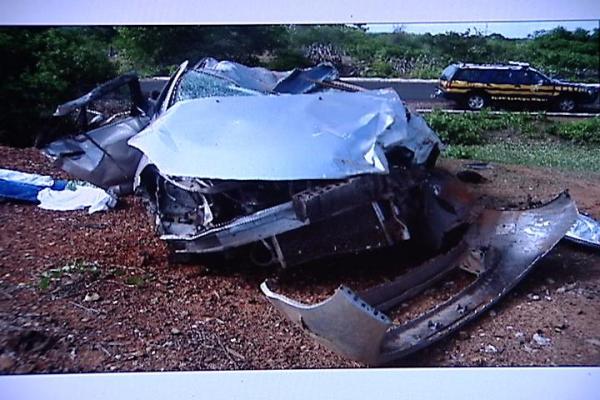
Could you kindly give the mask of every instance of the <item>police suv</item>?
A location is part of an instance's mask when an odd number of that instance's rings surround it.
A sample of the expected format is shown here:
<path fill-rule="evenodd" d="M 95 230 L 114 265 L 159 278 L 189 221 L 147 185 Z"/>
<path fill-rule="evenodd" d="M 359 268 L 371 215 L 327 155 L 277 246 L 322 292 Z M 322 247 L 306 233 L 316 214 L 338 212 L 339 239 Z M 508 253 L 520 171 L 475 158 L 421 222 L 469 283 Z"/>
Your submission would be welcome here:
<path fill-rule="evenodd" d="M 594 102 L 598 96 L 598 86 L 570 83 L 550 78 L 526 63 L 510 62 L 506 64 L 472 64 L 462 63 L 452 64 L 445 68 L 440 77 L 436 95 L 459 102 L 463 106 L 472 110 L 479 110 L 493 103 L 505 103 L 523 105 L 535 103 L 563 112 L 574 112 L 580 105 Z"/>

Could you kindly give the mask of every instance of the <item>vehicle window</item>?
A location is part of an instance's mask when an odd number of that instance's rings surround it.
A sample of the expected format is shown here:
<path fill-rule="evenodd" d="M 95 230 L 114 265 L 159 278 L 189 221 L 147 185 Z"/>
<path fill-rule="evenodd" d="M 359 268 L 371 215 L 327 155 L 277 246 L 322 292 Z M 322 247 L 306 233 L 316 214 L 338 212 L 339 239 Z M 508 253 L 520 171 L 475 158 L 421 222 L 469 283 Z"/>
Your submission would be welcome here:
<path fill-rule="evenodd" d="M 208 73 L 194 70 L 190 70 L 183 75 L 176 89 L 174 98 L 175 102 L 186 100 L 206 97 L 223 96 L 244 96 L 257 95 L 261 93 L 249 89 L 243 88 L 228 80 Z"/>
<path fill-rule="evenodd" d="M 492 83 L 503 84 L 514 84 L 514 81 L 513 70 L 503 69 L 493 70 L 493 79 Z"/>
<path fill-rule="evenodd" d="M 117 114 L 129 114 L 133 106 L 130 91 L 128 85 L 123 85 L 99 98 L 92 101 L 87 105 L 88 111 L 100 113 L 109 116 Z"/>
<path fill-rule="evenodd" d="M 529 71 L 530 76 L 530 80 L 531 84 L 548 84 L 547 79 L 546 79 L 539 73 L 531 71 Z"/>
<path fill-rule="evenodd" d="M 482 81 L 482 77 L 485 72 L 484 70 L 474 69 L 466 69 L 468 70 L 464 70 L 460 71 L 460 76 L 455 79 L 471 82 L 480 82 Z"/>
<path fill-rule="evenodd" d="M 532 71 L 524 70 L 513 71 L 515 77 L 514 79 L 516 84 L 529 85 L 538 84 L 540 80 L 544 81 L 543 80 L 542 76 Z"/>
<path fill-rule="evenodd" d="M 444 69 L 440 77 L 441 80 L 448 80 L 452 79 L 453 76 L 457 70 L 458 69 L 456 65 L 450 65 Z"/>
<path fill-rule="evenodd" d="M 499 75 L 499 71 L 491 69 L 487 69 L 489 70 L 483 70 L 481 74 L 480 81 L 483 83 L 498 83 Z"/>

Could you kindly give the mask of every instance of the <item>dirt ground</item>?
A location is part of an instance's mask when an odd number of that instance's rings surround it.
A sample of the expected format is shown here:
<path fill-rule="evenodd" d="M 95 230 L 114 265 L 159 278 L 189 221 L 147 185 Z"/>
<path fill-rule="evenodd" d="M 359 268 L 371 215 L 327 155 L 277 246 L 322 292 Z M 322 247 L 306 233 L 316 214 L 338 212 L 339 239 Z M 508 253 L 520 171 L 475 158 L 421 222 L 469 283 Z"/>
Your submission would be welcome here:
<path fill-rule="evenodd" d="M 113 211 L 88 215 L 85 211 L 63 212 L 46 211 L 29 204 L 0 203 L 0 370 L 4 373 L 257 369 L 362 367 L 321 347 L 285 320 L 265 300 L 258 287 L 265 278 L 276 278 L 283 293 L 305 301 L 315 301 L 330 295 L 341 282 L 357 290 L 400 273 L 405 266 L 401 254 L 346 259 L 294 270 L 281 276 L 277 270 L 245 267 L 220 269 L 197 265 L 171 265 L 165 245 L 156 237 L 153 226 L 138 198 L 128 197 Z M 490 311 L 454 335 L 396 364 L 401 366 L 505 366 L 600 365 L 600 255 L 561 242 L 522 283 Z M 530 201 L 547 201 L 567 187 L 581 209 L 600 219 L 600 176 L 585 177 L 543 169 L 496 165 L 482 173 L 491 181 L 471 187 L 490 206 L 524 206 Z M 61 177 L 66 177 L 35 150 L 0 147 L 0 166 Z M 404 305 L 395 318 L 413 315 L 441 301 L 465 285 L 470 278 L 458 272 L 420 297 L 419 301 Z M 460 161 L 442 161 L 440 165 L 454 172 L 463 167 Z"/>

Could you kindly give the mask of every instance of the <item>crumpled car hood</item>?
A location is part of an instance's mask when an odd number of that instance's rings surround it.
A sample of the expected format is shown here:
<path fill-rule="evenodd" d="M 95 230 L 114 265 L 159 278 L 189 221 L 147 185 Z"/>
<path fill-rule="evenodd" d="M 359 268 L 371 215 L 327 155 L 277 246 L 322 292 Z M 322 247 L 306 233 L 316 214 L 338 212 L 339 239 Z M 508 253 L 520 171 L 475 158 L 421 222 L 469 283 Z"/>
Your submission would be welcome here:
<path fill-rule="evenodd" d="M 350 93 L 333 91 L 324 93 L 295 95 L 232 97 L 212 97 L 179 102 L 139 134 L 129 140 L 129 144 L 143 152 L 151 163 L 155 165 L 163 175 L 172 176 L 235 180 L 272 180 L 341 179 L 360 174 L 380 174 L 389 172 L 384 149 L 400 145 L 414 152 L 413 162 L 419 164 L 426 161 L 434 147 L 441 146 L 440 138 L 417 116 L 407 114 L 402 102 L 392 89 L 375 91 Z"/>

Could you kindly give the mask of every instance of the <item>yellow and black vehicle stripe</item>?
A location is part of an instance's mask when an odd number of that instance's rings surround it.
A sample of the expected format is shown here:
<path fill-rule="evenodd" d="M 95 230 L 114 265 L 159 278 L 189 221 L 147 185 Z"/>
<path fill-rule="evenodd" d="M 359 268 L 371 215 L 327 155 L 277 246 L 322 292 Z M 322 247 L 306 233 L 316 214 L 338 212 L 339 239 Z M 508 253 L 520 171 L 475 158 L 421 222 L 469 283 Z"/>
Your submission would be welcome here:
<path fill-rule="evenodd" d="M 499 100 L 534 101 L 547 101 L 567 93 L 571 94 L 585 93 L 586 89 L 582 87 L 557 85 L 527 85 L 505 84 L 470 82 L 457 80 L 450 82 L 443 80 L 440 83 L 441 89 L 445 92 L 451 94 L 463 94 L 475 90 L 482 90 L 488 94 L 492 99 Z"/>

